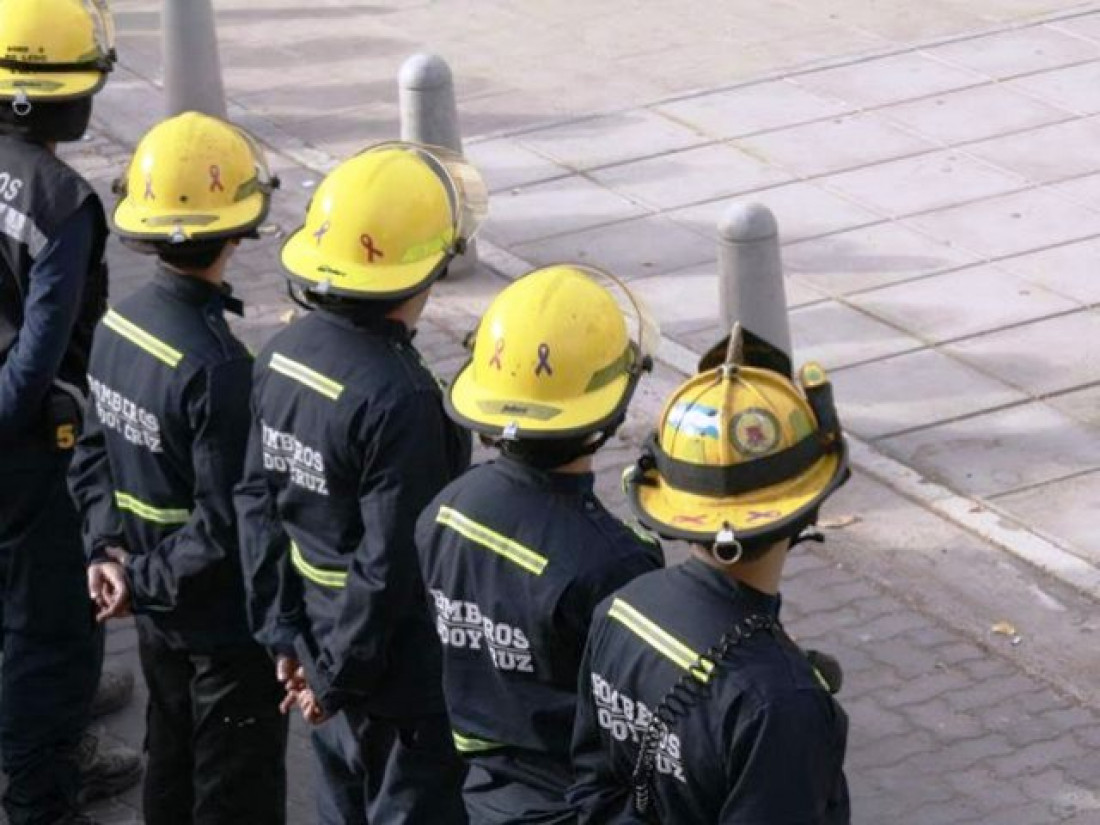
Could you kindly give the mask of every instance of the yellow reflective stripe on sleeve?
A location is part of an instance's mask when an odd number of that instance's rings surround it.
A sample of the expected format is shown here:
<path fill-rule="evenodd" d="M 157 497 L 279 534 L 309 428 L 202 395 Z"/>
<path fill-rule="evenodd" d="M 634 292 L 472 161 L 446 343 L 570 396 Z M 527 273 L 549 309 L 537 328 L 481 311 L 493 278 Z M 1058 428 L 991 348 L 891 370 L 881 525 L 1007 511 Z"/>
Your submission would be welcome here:
<path fill-rule="evenodd" d="M 437 523 L 450 528 L 475 543 L 511 561 L 534 575 L 541 575 L 549 562 L 546 558 L 517 542 L 502 535 L 449 507 L 442 506 L 436 518 Z"/>
<path fill-rule="evenodd" d="M 111 308 L 103 318 L 103 324 L 110 329 L 147 353 L 173 368 L 177 367 L 183 357 L 182 353 L 134 324 Z"/>
<path fill-rule="evenodd" d="M 343 589 L 346 585 L 348 574 L 343 571 L 324 569 L 311 564 L 304 557 L 296 543 L 291 542 L 291 562 L 295 569 L 306 579 L 322 586 L 334 589 Z"/>
<path fill-rule="evenodd" d="M 126 493 L 115 491 L 115 501 L 119 509 L 130 513 L 146 521 L 167 525 L 184 524 L 190 517 L 190 511 L 185 509 L 172 509 L 158 508 Z"/>
<path fill-rule="evenodd" d="M 343 385 L 304 365 L 275 352 L 271 357 L 270 364 L 271 369 L 299 383 L 332 400 L 338 400 L 344 389 Z"/>
<path fill-rule="evenodd" d="M 501 744 L 462 734 L 457 731 L 452 730 L 452 735 L 456 750 L 462 754 L 467 754 L 484 752 L 497 749 L 505 746 Z"/>
<path fill-rule="evenodd" d="M 616 598 L 613 602 L 608 615 L 615 619 L 656 650 L 682 669 L 691 673 L 695 678 L 704 683 L 708 682 L 715 666 L 711 660 L 702 657 L 686 645 L 643 615 L 622 599 Z"/>

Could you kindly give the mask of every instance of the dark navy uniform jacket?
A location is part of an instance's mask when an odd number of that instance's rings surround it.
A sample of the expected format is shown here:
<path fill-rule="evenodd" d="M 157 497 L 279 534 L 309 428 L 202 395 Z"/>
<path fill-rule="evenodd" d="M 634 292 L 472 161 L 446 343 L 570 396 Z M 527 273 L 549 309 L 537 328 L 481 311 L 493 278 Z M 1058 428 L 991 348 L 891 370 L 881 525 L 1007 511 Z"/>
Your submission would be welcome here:
<path fill-rule="evenodd" d="M 118 544 L 131 554 L 125 567 L 135 614 L 152 625 L 174 643 L 192 650 L 248 643 L 232 490 L 241 473 L 248 430 L 251 359 L 244 345 L 231 334 L 223 314 L 226 308 L 240 313 L 240 302 L 229 296 L 227 289 L 160 268 L 148 284 L 109 310 L 96 330 L 89 367 L 90 390 L 84 433 L 77 447 L 70 473 L 70 488 L 84 519 L 86 546 L 91 560 L 102 559 L 105 546 Z"/>
<path fill-rule="evenodd" d="M 74 422 L 87 390 L 85 375 L 93 330 L 106 306 L 107 274 L 103 259 L 107 230 L 102 204 L 89 184 L 54 154 L 40 144 L 14 136 L 0 135 L 0 442 L 5 452 L 41 443 L 47 435 L 54 446 L 71 449 L 76 427 L 71 425 L 60 433 L 50 432 L 50 399 L 71 407 Z"/>
<path fill-rule="evenodd" d="M 277 334 L 256 360 L 253 422 L 245 476 L 237 495 L 250 620 L 257 640 L 275 652 L 296 653 L 323 708 L 330 713 L 352 704 L 373 714 L 394 718 L 443 712 L 439 648 L 420 574 L 414 542 L 415 519 L 428 502 L 469 464 L 470 437 L 445 417 L 439 385 L 420 359 L 405 325 L 393 320 L 356 321 L 318 309 Z"/>
<path fill-rule="evenodd" d="M 570 796 L 583 811 L 583 823 L 643 822 L 633 812 L 631 780 L 640 741 L 665 694 L 682 676 L 692 680 L 702 696 L 660 739 L 653 775 L 655 820 L 664 823 L 722 823 L 726 825 L 839 825 L 850 822 L 848 795 L 843 769 L 848 718 L 818 680 L 803 654 L 781 630 L 759 632 L 731 650 L 725 661 L 716 665 L 698 660 L 737 623 L 754 614 L 777 617 L 779 600 L 728 580 L 722 573 L 693 558 L 681 566 L 640 577 L 600 605 L 594 620 L 581 673 L 581 697 L 573 746 L 577 779 Z"/>
<path fill-rule="evenodd" d="M 577 675 L 592 613 L 599 602 L 625 582 L 662 566 L 660 548 L 651 540 L 645 541 L 610 514 L 594 495 L 592 474 L 545 473 L 507 457 L 475 468 L 446 488 L 425 511 L 418 524 L 417 539 L 425 581 L 435 606 L 436 628 L 444 650 L 445 691 L 457 748 L 471 761 L 471 778 L 467 785 L 467 804 L 476 822 L 573 822 L 576 816 L 564 798 L 572 778 L 569 751 L 576 700 Z"/>

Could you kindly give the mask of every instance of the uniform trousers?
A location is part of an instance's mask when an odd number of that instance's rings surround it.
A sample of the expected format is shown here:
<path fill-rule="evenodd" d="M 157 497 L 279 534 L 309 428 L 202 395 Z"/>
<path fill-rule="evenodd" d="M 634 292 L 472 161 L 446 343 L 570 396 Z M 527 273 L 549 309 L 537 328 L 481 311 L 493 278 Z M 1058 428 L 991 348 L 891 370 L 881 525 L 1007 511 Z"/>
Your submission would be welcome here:
<path fill-rule="evenodd" d="M 313 731 L 312 738 L 319 782 L 317 807 L 319 825 L 464 825 L 467 819 L 462 800 L 465 765 L 455 751 L 447 715 L 439 714 L 395 720 L 371 716 L 353 708 L 346 709 Z"/>
<path fill-rule="evenodd" d="M 10 825 L 48 825 L 68 817 L 75 811 L 79 779 L 75 751 L 87 724 L 103 658 L 103 634 L 96 624 L 88 595 L 80 523 L 65 483 L 71 455 L 48 446 L 0 444 L 0 628 L 2 632 L 3 666 L 0 678 L 0 752 L 9 783 L 2 800 Z"/>
<path fill-rule="evenodd" d="M 148 759 L 143 796 L 145 822 L 149 825 L 277 825 L 285 824 L 287 719 L 277 709 L 285 692 L 275 678 L 275 665 L 259 645 L 246 644 L 204 653 L 189 652 L 170 645 L 146 617 L 138 617 L 139 655 L 149 694 L 146 741 Z"/>

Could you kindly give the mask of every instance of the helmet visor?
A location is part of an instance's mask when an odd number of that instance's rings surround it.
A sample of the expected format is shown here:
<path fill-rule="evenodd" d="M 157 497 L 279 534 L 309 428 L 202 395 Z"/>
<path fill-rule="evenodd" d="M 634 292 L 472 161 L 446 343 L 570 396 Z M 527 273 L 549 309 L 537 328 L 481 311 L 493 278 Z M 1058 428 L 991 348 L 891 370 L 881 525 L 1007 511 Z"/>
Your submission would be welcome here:
<path fill-rule="evenodd" d="M 434 171 L 444 183 L 450 204 L 453 223 L 453 238 L 461 245 L 468 243 L 480 229 L 488 213 L 488 191 L 484 179 L 478 170 L 458 153 L 443 147 L 398 141 L 394 141 L 372 146 L 368 151 L 376 151 L 396 148 L 415 153 Z"/>
<path fill-rule="evenodd" d="M 626 322 L 628 336 L 631 341 L 633 349 L 631 371 L 639 371 L 646 368 L 651 363 L 659 344 L 660 336 L 659 324 L 642 297 L 628 287 L 626 283 L 605 270 L 585 264 L 569 264 L 570 267 L 582 272 L 605 289 L 614 298 Z"/>

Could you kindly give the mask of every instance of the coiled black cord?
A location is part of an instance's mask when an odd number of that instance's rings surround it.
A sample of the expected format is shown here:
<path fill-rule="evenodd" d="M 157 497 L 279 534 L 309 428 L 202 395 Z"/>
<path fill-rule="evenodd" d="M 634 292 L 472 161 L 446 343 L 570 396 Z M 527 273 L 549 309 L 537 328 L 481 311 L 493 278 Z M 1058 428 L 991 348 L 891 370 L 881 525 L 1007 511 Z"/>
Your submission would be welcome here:
<path fill-rule="evenodd" d="M 647 728 L 642 737 L 632 776 L 635 808 L 638 814 L 647 819 L 651 816 L 653 789 L 653 776 L 661 740 L 671 729 L 673 725 L 709 694 L 710 688 L 733 648 L 741 644 L 758 632 L 774 630 L 777 624 L 773 618 L 762 614 L 752 614 L 739 621 L 718 642 L 699 657 L 690 669 L 684 672 L 659 703 Z M 705 662 L 714 664 L 708 679 L 700 680 L 696 674 L 707 673 Z"/>

